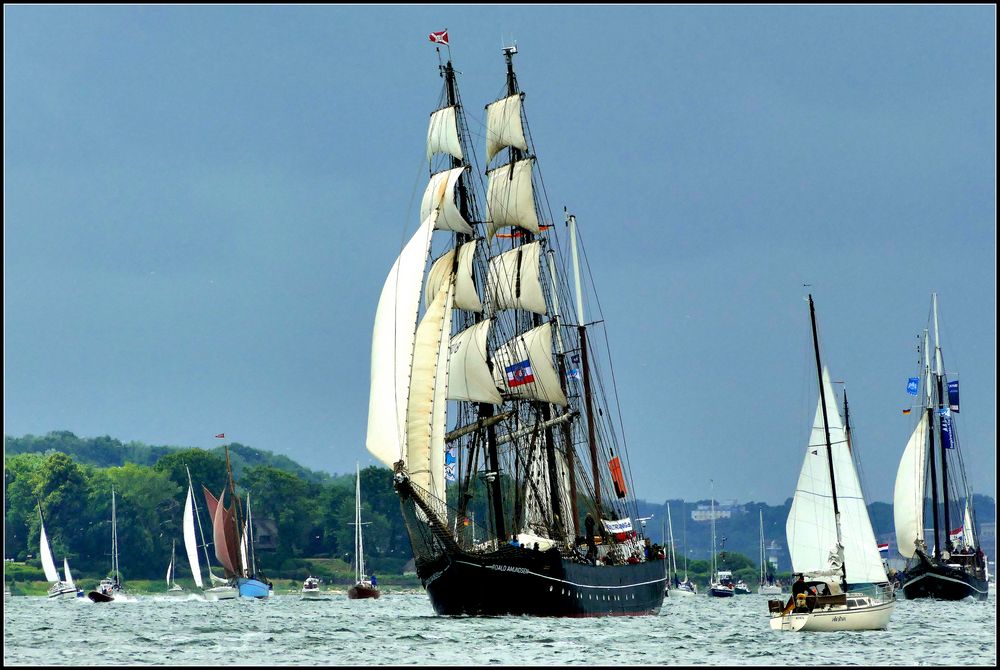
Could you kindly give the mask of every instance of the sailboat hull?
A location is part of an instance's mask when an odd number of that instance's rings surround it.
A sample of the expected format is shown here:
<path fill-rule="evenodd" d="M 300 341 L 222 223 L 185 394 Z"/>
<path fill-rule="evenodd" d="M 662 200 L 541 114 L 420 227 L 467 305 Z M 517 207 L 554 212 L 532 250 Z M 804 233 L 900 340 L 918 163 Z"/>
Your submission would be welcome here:
<path fill-rule="evenodd" d="M 220 586 L 206 589 L 202 592 L 206 600 L 213 601 L 233 599 L 237 598 L 239 596 L 239 592 L 237 588 L 228 586 Z"/>
<path fill-rule="evenodd" d="M 871 606 L 853 609 L 835 608 L 822 611 L 818 610 L 807 613 L 791 613 L 779 616 L 771 616 L 770 625 L 773 630 L 788 631 L 809 631 L 826 632 L 856 630 L 882 630 L 887 628 L 894 606 L 894 600 Z"/>
<path fill-rule="evenodd" d="M 920 565 L 908 571 L 908 577 L 902 586 L 903 593 L 906 599 L 933 598 L 944 600 L 960 600 L 971 597 L 976 600 L 987 600 L 989 591 L 987 580 L 979 578 L 962 570 L 935 564 L 933 565 Z"/>
<path fill-rule="evenodd" d="M 614 566 L 597 566 L 572 562 L 563 558 L 558 551 L 535 552 L 511 548 L 489 554 L 447 553 L 430 562 L 418 566 L 417 571 L 437 613 L 441 615 L 520 615 L 566 617 L 657 615 L 663 603 L 666 581 L 664 566 L 660 561 Z"/>
<path fill-rule="evenodd" d="M 77 597 L 77 589 L 73 586 L 69 586 L 62 582 L 60 582 L 50 587 L 47 595 L 49 599 L 68 599 Z"/>
<path fill-rule="evenodd" d="M 240 597 L 255 598 L 266 598 L 270 596 L 271 592 L 268 584 L 256 579 L 250 578 L 240 578 L 236 581 Z"/>
<path fill-rule="evenodd" d="M 347 594 L 349 599 L 359 599 L 378 598 L 380 597 L 380 593 L 379 589 L 368 584 L 362 584 L 360 583 L 353 586 L 349 589 Z"/>

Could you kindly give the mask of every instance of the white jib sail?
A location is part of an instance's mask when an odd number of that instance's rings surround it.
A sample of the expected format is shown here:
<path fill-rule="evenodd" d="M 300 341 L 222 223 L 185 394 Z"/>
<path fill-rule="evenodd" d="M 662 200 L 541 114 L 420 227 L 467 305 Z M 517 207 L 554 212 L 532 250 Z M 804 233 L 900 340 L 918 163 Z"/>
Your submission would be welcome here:
<path fill-rule="evenodd" d="M 822 407 L 819 401 L 813 427 L 786 525 L 786 533 L 794 571 L 809 572 L 828 570 L 835 567 L 829 558 L 836 551 L 837 535 Z M 887 581 L 854 463 L 847 445 L 846 436 L 828 373 L 824 367 L 823 379 L 838 505 L 840 512 L 840 527 L 846 578 L 849 584 L 878 583 Z"/>
<path fill-rule="evenodd" d="M 427 160 L 430 161 L 436 153 L 446 153 L 462 161 L 463 156 L 458 134 L 456 110 L 453 105 L 436 111 L 430 115 L 427 139 Z"/>
<path fill-rule="evenodd" d="M 496 153 L 506 147 L 514 147 L 524 151 L 528 149 L 523 129 L 521 112 L 523 93 L 519 93 L 489 104 L 487 108 L 487 165 Z"/>
<path fill-rule="evenodd" d="M 488 172 L 487 202 L 489 214 L 487 225 L 487 239 L 491 241 L 497 230 L 507 226 L 519 226 L 535 234 L 540 232 L 533 194 L 532 177 L 533 159 L 524 159 L 511 164 L 504 165 Z"/>
<path fill-rule="evenodd" d="M 44 573 L 47 580 L 54 583 L 61 581 L 59 574 L 55 566 L 44 525 L 44 523 L 40 521 L 40 558 Z"/>
<path fill-rule="evenodd" d="M 494 367 L 494 378 L 497 386 L 506 390 L 509 395 L 548 402 L 562 406 L 567 406 L 568 402 L 560 386 L 558 375 L 552 361 L 552 346 L 551 323 L 545 323 L 509 340 L 497 349 L 493 357 Z"/>
<path fill-rule="evenodd" d="M 897 549 L 901 555 L 907 558 L 914 556 L 917 541 L 924 541 L 923 524 L 924 486 L 926 473 L 927 413 L 921 413 L 921 417 L 913 431 L 905 448 L 898 467 L 894 486 L 893 509 Z"/>
<path fill-rule="evenodd" d="M 464 218 L 455 203 L 455 188 L 460 177 L 467 167 L 460 167 L 437 173 L 432 175 L 423 195 L 420 213 L 421 220 L 426 219 L 432 211 L 437 211 L 438 215 L 434 229 L 447 230 L 470 235 L 474 234 L 472 228 Z"/>
<path fill-rule="evenodd" d="M 373 327 L 370 395 L 366 442 L 367 450 L 389 467 L 405 455 L 406 433 L 406 409 L 422 280 L 430 245 L 435 216 L 431 214 L 423 223 L 404 248 L 389 272 L 380 296 Z"/>
<path fill-rule="evenodd" d="M 971 517 L 970 508 L 970 504 L 967 498 L 966 502 L 964 514 L 963 530 L 964 540 L 967 547 L 979 547 L 977 540 L 975 536 L 973 523 Z"/>
<path fill-rule="evenodd" d="M 193 501 L 193 494 L 191 486 L 189 484 L 183 516 L 183 535 L 185 548 L 194 580 L 198 588 L 203 588 L 199 557 L 194 524 Z"/>
<path fill-rule="evenodd" d="M 75 583 L 71 574 L 67 559 L 64 556 L 64 570 L 65 582 L 70 588 L 75 588 Z"/>
<path fill-rule="evenodd" d="M 494 381 L 494 377 L 489 368 L 487 354 L 487 340 L 492 321 L 486 319 L 462 331 L 451 338 L 451 354 L 449 360 L 449 372 L 448 399 L 491 403 L 499 406 L 503 401 Z"/>
<path fill-rule="evenodd" d="M 522 245 L 490 259 L 487 283 L 487 298 L 492 307 L 491 313 L 505 309 L 522 309 L 543 315 L 548 312 L 540 279 L 540 243 L 536 241 Z"/>
<path fill-rule="evenodd" d="M 436 412 L 437 386 L 441 380 L 438 372 L 439 360 L 441 356 L 442 340 L 450 331 L 452 293 L 450 281 L 441 286 L 435 299 L 425 313 L 416 332 L 411 380 L 406 417 L 406 465 L 412 482 L 416 486 L 437 496 L 443 489 L 443 444 L 440 450 L 441 472 L 436 472 L 436 460 L 432 454 L 436 441 L 437 423 L 443 412 Z M 440 361 L 446 366 L 448 361 Z"/>
<path fill-rule="evenodd" d="M 166 574 L 166 583 L 168 587 L 170 586 L 173 569 L 173 559 L 172 557 L 170 562 L 169 562 Z"/>

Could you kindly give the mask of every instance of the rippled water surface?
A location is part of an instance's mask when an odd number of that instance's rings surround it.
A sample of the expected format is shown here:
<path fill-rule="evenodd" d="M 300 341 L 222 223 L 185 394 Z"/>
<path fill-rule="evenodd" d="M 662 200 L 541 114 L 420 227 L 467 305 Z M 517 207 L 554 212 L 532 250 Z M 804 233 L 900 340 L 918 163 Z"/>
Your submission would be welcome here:
<path fill-rule="evenodd" d="M 521 617 L 451 618 L 435 616 L 426 595 L 388 594 L 377 600 L 350 601 L 342 594 L 323 601 L 303 601 L 296 595 L 277 595 L 267 601 L 241 600 L 206 602 L 197 597 L 138 596 L 127 602 L 51 601 L 43 597 L 14 597 L 4 608 L 4 664 L 59 665 L 99 664 L 218 665 L 223 658 L 226 663 L 274 665 L 308 664 L 539 665 L 605 664 L 610 665 L 688 664 L 873 665 L 996 665 L 996 594 L 986 602 L 897 601 L 888 631 L 829 633 L 783 633 L 769 630 L 765 596 L 750 595 L 718 600 L 706 596 L 666 599 L 660 616 L 575 619 L 548 619 Z"/>

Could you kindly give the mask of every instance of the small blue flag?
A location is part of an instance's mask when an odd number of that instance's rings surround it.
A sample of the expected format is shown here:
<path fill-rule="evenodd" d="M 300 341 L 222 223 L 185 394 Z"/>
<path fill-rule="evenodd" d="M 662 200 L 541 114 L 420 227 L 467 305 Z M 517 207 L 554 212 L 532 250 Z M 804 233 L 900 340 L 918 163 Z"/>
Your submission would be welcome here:
<path fill-rule="evenodd" d="M 908 379 L 907 387 L 906 389 L 908 394 L 915 396 L 918 394 L 919 378 L 912 377 Z"/>
<path fill-rule="evenodd" d="M 947 383 L 949 404 L 950 409 L 955 412 L 959 412 L 959 381 L 955 380 Z"/>
<path fill-rule="evenodd" d="M 446 481 L 457 481 L 457 447 L 453 447 L 445 452 L 445 475 Z"/>
<path fill-rule="evenodd" d="M 581 377 L 580 371 L 578 368 L 574 368 L 567 371 L 566 375 L 567 379 L 575 379 L 579 380 Z"/>

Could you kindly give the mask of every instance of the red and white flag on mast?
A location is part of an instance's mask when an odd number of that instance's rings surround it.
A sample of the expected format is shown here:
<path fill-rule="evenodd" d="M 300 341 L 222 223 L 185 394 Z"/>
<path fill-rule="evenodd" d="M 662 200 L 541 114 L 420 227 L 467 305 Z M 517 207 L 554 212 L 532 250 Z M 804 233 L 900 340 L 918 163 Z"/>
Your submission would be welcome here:
<path fill-rule="evenodd" d="M 221 433 L 214 436 L 217 438 L 223 439 L 225 438 L 225 434 L 223 433 Z"/>
<path fill-rule="evenodd" d="M 439 44 L 449 45 L 448 32 L 446 28 L 445 30 L 437 32 L 433 32 L 429 34 L 429 39 L 433 42 Z"/>

